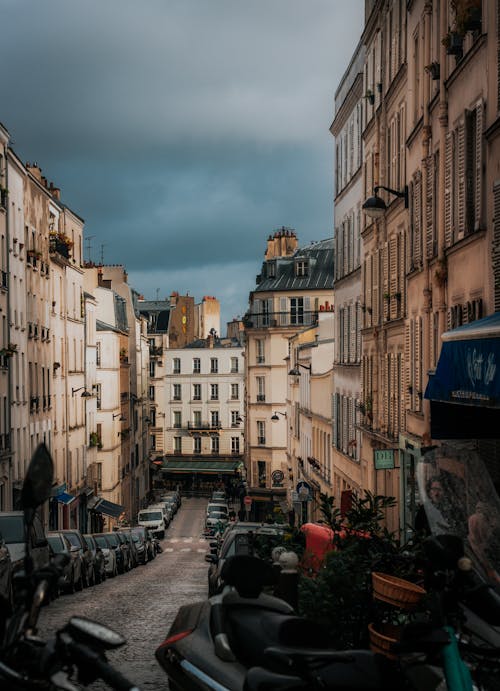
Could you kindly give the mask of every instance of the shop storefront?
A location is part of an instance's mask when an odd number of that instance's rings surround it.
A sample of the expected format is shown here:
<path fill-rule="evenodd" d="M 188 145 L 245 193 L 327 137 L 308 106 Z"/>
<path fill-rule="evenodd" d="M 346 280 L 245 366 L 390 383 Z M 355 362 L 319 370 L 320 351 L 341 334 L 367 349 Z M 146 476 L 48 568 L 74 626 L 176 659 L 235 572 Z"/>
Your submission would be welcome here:
<path fill-rule="evenodd" d="M 169 458 L 165 457 L 161 469 L 160 478 L 166 488 L 173 488 L 179 486 L 184 494 L 194 493 L 208 496 L 214 489 L 224 487 L 228 493 L 236 495 L 237 489 L 241 475 L 242 464 L 240 459 L 231 458 L 227 459 L 216 458 L 207 460 L 182 458 Z"/>

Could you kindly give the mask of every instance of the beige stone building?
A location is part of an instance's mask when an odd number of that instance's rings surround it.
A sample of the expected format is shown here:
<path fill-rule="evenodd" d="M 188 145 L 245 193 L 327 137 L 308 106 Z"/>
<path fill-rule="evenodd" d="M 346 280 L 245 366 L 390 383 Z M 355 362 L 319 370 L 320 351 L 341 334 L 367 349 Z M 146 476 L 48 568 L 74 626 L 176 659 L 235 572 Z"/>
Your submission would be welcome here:
<path fill-rule="evenodd" d="M 333 304 L 333 240 L 325 240 L 299 249 L 297 238 L 293 230 L 282 228 L 268 238 L 264 261 L 255 289 L 251 292 L 249 308 L 244 320 L 246 343 L 246 406 L 245 433 L 247 476 L 250 495 L 254 498 L 253 517 L 260 518 L 268 514 L 275 504 L 286 501 L 286 489 L 282 479 L 288 475 L 289 461 L 287 454 L 287 424 L 271 422 L 272 415 L 286 412 L 289 371 L 295 363 L 289 361 L 289 338 L 299 331 L 316 324 L 319 311 Z"/>
<path fill-rule="evenodd" d="M 7 210 L 9 205 L 8 192 L 8 169 L 7 158 L 9 138 L 9 132 L 0 124 L 0 412 L 0 511 L 10 508 L 11 487 L 12 479 L 11 466 L 12 450 L 10 401 L 9 368 L 15 353 L 9 345 L 15 345 L 10 340 L 10 331 L 8 319 L 9 263 L 9 248 L 7 228 Z"/>

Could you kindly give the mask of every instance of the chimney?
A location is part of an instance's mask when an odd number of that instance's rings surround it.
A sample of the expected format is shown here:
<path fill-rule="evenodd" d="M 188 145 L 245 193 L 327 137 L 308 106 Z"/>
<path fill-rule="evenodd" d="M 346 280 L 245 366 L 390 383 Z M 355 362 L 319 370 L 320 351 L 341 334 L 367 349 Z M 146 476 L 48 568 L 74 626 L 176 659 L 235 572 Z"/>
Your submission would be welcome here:
<path fill-rule="evenodd" d="M 49 188 L 49 192 L 50 192 L 53 198 L 59 201 L 60 199 L 60 188 L 55 187 L 53 183 L 54 182 L 50 182 Z"/>

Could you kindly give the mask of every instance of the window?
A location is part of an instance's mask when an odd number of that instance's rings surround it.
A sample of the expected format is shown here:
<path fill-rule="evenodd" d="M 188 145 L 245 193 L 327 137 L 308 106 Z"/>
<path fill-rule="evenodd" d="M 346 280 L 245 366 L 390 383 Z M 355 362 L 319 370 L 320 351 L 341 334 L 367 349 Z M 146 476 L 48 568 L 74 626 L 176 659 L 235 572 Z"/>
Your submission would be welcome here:
<path fill-rule="evenodd" d="M 239 400 L 239 386 L 236 382 L 236 384 L 231 384 L 231 399 L 234 400 Z"/>
<path fill-rule="evenodd" d="M 232 410 L 231 413 L 231 426 L 234 427 L 239 427 L 239 411 L 237 410 Z"/>
<path fill-rule="evenodd" d="M 267 277 L 270 278 L 274 278 L 276 275 L 276 263 L 273 259 L 273 261 L 268 261 L 267 264 Z"/>
<path fill-rule="evenodd" d="M 301 296 L 300 298 L 290 298 L 290 318 L 291 324 L 304 324 L 304 300 Z"/>
<path fill-rule="evenodd" d="M 181 399 L 181 384 L 173 384 L 173 400 L 178 401 L 182 400 Z"/>
<path fill-rule="evenodd" d="M 218 359 L 216 358 L 211 358 L 210 361 L 210 373 L 218 373 Z"/>
<path fill-rule="evenodd" d="M 211 453 L 217 455 L 219 454 L 219 439 L 218 435 L 215 435 L 211 437 Z"/>
<path fill-rule="evenodd" d="M 155 387 L 153 386 L 149 386 L 149 399 L 150 401 L 154 401 L 155 399 Z"/>
<path fill-rule="evenodd" d="M 308 276 L 308 260 L 297 260 L 295 264 L 295 272 L 297 277 L 304 277 Z"/>
<path fill-rule="evenodd" d="M 99 367 L 101 366 L 101 344 L 98 340 L 96 343 L 96 366 Z"/>
<path fill-rule="evenodd" d="M 173 368 L 173 370 L 172 370 L 174 374 L 180 374 L 181 372 L 181 362 L 180 358 L 175 357 L 172 362 Z"/>
<path fill-rule="evenodd" d="M 149 416 L 151 423 L 151 424 L 154 428 L 156 425 L 156 410 L 155 408 L 151 408 L 149 412 Z"/>
<path fill-rule="evenodd" d="M 182 451 L 181 437 L 177 436 L 173 438 L 174 442 L 174 449 L 173 449 L 175 453 L 181 453 Z"/>
<path fill-rule="evenodd" d="M 101 409 L 101 401 L 102 403 L 101 394 L 101 384 L 96 384 L 96 407 L 98 410 Z"/>
<path fill-rule="evenodd" d="M 220 427 L 219 411 L 211 411 L 210 416 L 211 414 L 211 426 L 212 428 L 216 428 Z"/>
<path fill-rule="evenodd" d="M 155 375 L 156 365 L 156 361 L 152 360 L 150 360 L 149 365 L 149 373 L 151 378 L 153 378 L 157 375 Z"/>
<path fill-rule="evenodd" d="M 259 461 L 257 462 L 258 468 L 258 486 L 261 487 L 266 487 L 267 472 L 266 465 L 267 465 L 265 461 Z"/>
<path fill-rule="evenodd" d="M 201 454 L 201 438 L 200 436 L 196 436 L 194 437 L 193 438 L 193 453 L 196 454 Z"/>
<path fill-rule="evenodd" d="M 193 373 L 200 373 L 201 371 L 201 363 L 200 358 L 193 358 Z"/>
<path fill-rule="evenodd" d="M 152 434 L 150 437 L 151 450 L 156 450 L 156 435 Z"/>
<path fill-rule="evenodd" d="M 182 415 L 181 411 L 173 411 L 173 427 L 176 428 L 181 428 L 182 424 Z"/>
<path fill-rule="evenodd" d="M 231 373 L 236 373 L 239 371 L 239 367 L 238 358 L 236 357 L 231 357 Z"/>
<path fill-rule="evenodd" d="M 240 452 L 240 438 L 238 437 L 231 437 L 231 450 L 232 454 L 239 454 Z"/>
<path fill-rule="evenodd" d="M 257 443 L 260 445 L 265 445 L 266 441 L 265 434 L 265 422 L 263 421 L 257 421 Z"/>
<path fill-rule="evenodd" d="M 256 363 L 258 364 L 262 364 L 265 362 L 264 347 L 264 340 L 262 339 L 256 339 L 255 344 L 256 342 Z"/>
<path fill-rule="evenodd" d="M 257 393 L 256 398 L 257 402 L 264 402 L 265 400 L 265 377 L 261 376 L 257 376 L 259 377 L 256 377 L 256 385 Z"/>
<path fill-rule="evenodd" d="M 200 401 L 201 399 L 201 384 L 197 383 L 193 385 L 193 400 Z"/>
<path fill-rule="evenodd" d="M 210 387 L 211 394 L 210 397 L 211 400 L 218 400 L 219 398 L 218 384 L 211 384 Z"/>
<path fill-rule="evenodd" d="M 197 429 L 201 428 L 202 422 L 201 415 L 201 411 L 197 410 L 193 412 L 193 424 L 195 429 Z"/>

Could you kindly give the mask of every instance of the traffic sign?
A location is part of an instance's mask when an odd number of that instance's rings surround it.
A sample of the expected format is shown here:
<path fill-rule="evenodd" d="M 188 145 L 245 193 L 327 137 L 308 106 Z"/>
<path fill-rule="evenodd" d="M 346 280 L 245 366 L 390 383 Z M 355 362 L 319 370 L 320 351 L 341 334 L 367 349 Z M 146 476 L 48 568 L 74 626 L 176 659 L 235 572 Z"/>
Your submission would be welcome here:
<path fill-rule="evenodd" d="M 245 496 L 243 501 L 244 501 L 245 506 L 251 506 L 252 502 L 252 498 L 249 496 Z"/>

